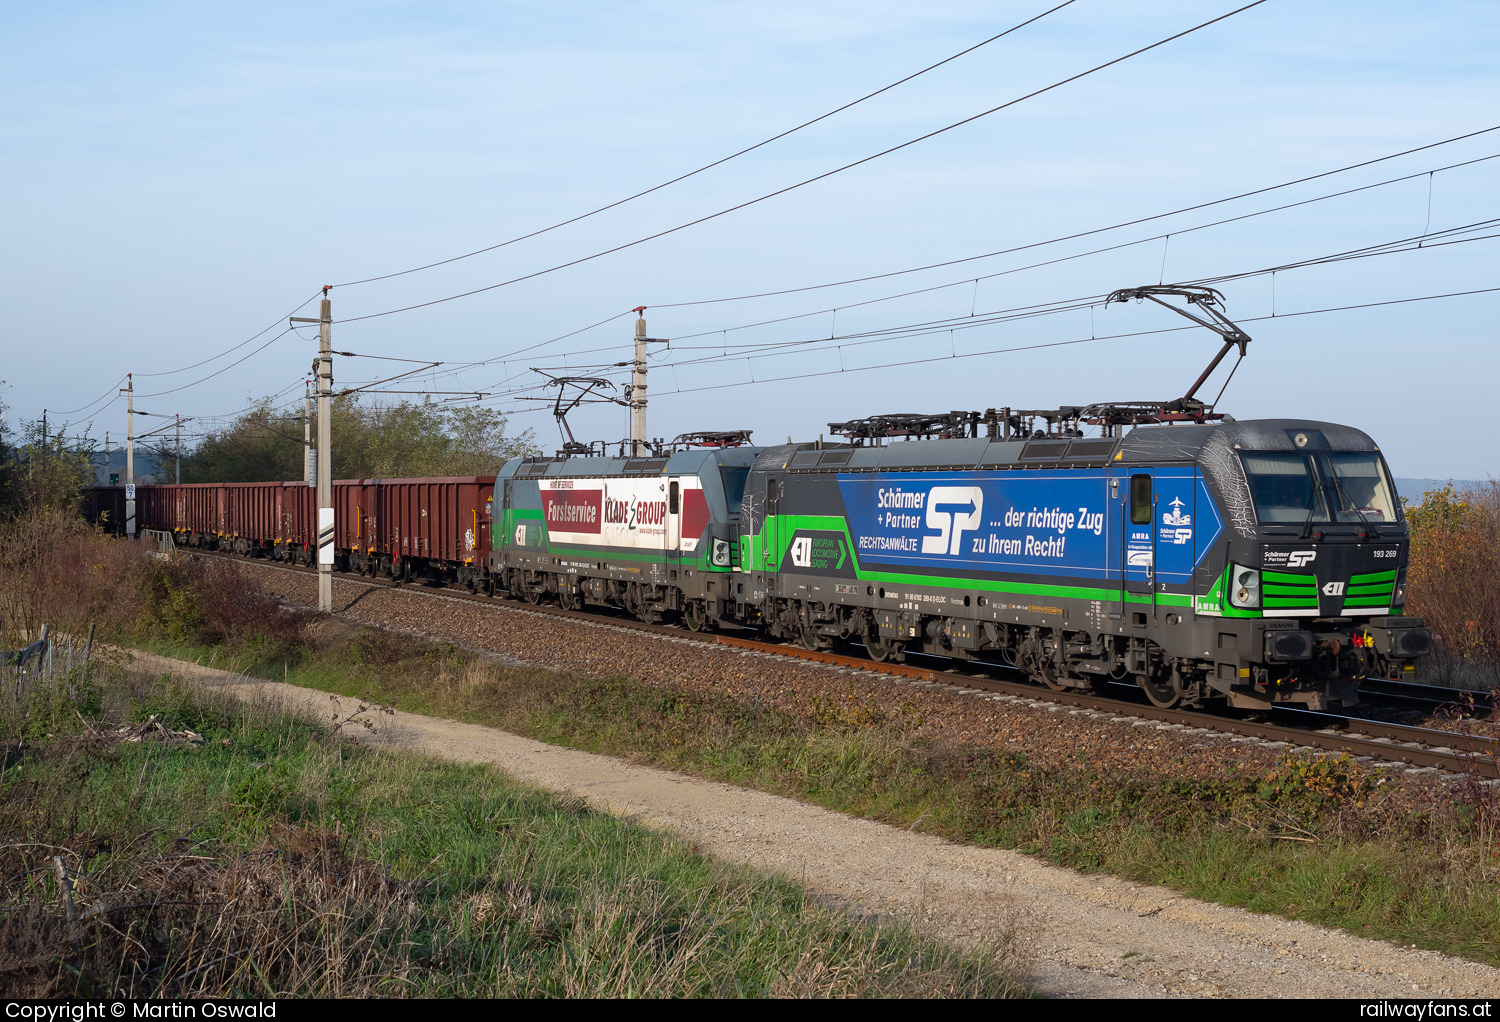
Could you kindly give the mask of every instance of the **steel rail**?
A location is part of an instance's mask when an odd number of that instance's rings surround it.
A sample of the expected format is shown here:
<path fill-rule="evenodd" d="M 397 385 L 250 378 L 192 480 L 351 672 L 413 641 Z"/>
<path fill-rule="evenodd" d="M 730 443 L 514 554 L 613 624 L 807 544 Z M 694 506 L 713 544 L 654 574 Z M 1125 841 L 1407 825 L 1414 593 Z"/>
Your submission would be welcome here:
<path fill-rule="evenodd" d="M 1432 710 L 1440 707 L 1466 704 L 1472 716 L 1477 719 L 1491 719 L 1494 715 L 1496 693 L 1488 690 L 1476 690 L 1458 689 L 1382 679 L 1371 679 L 1361 686 L 1368 694 L 1389 705 L 1405 705 Z"/>
<path fill-rule="evenodd" d="M 464 588 L 378 579 L 350 572 L 334 572 L 340 579 L 373 587 L 425 595 L 643 633 L 802 660 L 845 669 L 897 677 L 974 694 L 989 693 L 1230 734 L 1421 767 L 1500 778 L 1500 739 L 1386 723 L 1354 717 L 1284 708 L 1302 717 L 1317 720 L 1323 727 L 1314 729 L 1227 717 L 1197 710 L 1165 709 L 1116 698 L 1073 690 L 1054 690 L 1033 684 L 890 662 L 878 662 L 854 656 L 714 632 L 693 630 L 512 599 L 497 604 L 496 598 L 469 592 Z M 283 562 L 270 562 L 217 552 L 191 550 L 191 556 L 211 556 L 299 574 L 315 574 L 315 569 Z M 986 668 L 1008 670 L 1005 665 L 975 662 Z"/>

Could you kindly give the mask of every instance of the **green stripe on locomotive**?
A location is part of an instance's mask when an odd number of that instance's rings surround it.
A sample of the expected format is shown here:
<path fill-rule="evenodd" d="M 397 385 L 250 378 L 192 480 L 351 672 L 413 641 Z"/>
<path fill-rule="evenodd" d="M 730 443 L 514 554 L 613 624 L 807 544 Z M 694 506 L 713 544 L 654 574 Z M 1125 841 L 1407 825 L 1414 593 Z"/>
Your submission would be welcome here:
<path fill-rule="evenodd" d="M 917 586 L 1120 603 L 1121 587 L 1099 588 L 1096 584 L 1076 585 L 1022 582 L 999 579 L 901 573 L 867 569 L 860 564 L 854 541 L 843 516 L 777 515 L 766 517 L 758 534 L 741 536 L 741 560 L 744 571 L 776 573 L 786 557 L 792 540 L 798 531 L 833 532 L 841 536 L 854 567 L 854 577 L 858 580 L 896 585 Z M 1132 604 L 1192 607 L 1193 599 L 1188 594 L 1166 592 L 1150 593 L 1126 592 L 1124 602 Z M 769 536 L 778 538 L 773 551 Z M 1258 612 L 1246 612 L 1251 616 L 1259 616 Z"/>

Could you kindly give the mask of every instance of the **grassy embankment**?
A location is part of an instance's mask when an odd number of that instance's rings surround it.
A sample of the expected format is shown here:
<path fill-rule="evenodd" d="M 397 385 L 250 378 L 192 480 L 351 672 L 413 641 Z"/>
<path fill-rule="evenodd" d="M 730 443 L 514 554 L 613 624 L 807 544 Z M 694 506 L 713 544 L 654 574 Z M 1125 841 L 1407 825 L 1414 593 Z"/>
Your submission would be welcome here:
<path fill-rule="evenodd" d="M 1439 805 L 1417 800 L 1400 785 L 1382 784 L 1352 761 L 1290 757 L 1272 774 L 1205 779 L 1168 762 L 1126 772 L 1033 763 L 1021 754 L 939 744 L 911 736 L 910 722 L 853 698 L 800 716 L 719 696 L 645 686 L 622 677 L 598 679 L 503 667 L 454 649 L 352 628 L 332 641 L 312 642 L 294 615 L 255 614 L 237 624 L 214 623 L 222 591 L 245 582 L 194 578 L 193 572 L 228 569 L 180 567 L 147 571 L 153 581 L 142 589 L 148 614 L 129 623 L 129 640 L 189 658 L 214 658 L 219 665 L 412 710 L 488 724 L 556 743 L 655 763 L 974 843 L 1018 848 L 1070 866 L 1169 886 L 1198 897 L 1341 927 L 1360 935 L 1390 939 L 1500 964 L 1500 798 L 1491 786 L 1459 785 Z"/>
<path fill-rule="evenodd" d="M 1461 785 L 1438 810 L 1411 802 L 1351 760 L 1287 756 L 1273 774 L 1204 781 L 1161 763 L 1129 772 L 1040 766 L 1021 754 L 940 744 L 912 737 L 910 715 L 901 720 L 856 697 L 800 716 L 711 694 L 648 687 L 622 677 L 598 679 L 542 670 L 510 669 L 456 649 L 353 628 L 352 635 L 289 657 L 254 648 L 155 647 L 184 657 L 213 655 L 220 665 L 422 713 L 490 725 L 553 743 L 652 763 L 971 843 L 1020 849 L 1072 867 L 1163 885 L 1213 901 L 1338 926 L 1359 935 L 1393 939 L 1500 965 L 1500 802 L 1493 788 Z"/>
<path fill-rule="evenodd" d="M 888 920 L 874 926 L 808 901 L 796 886 L 706 857 L 685 844 L 509 780 L 490 769 L 362 748 L 340 735 L 364 719 L 319 724 L 97 662 L 86 679 L 79 670 L 17 685 L 11 671 L 0 695 L 0 881 L 0 983 L 11 996 L 732 996 L 791 995 L 1000 996 L 1024 994 L 1022 945 L 1014 931 L 962 952 Z M 144 639 L 201 604 L 153 564 L 123 564 L 157 598 L 151 620 L 115 626 L 116 638 Z M 251 598 L 243 625 L 276 612 Z M 112 555 L 81 536 L 90 555 Z"/>
<path fill-rule="evenodd" d="M 1016 934 L 1002 934 L 989 946 L 961 953 L 895 924 L 867 925 L 807 901 L 796 886 L 718 862 L 642 828 L 509 781 L 489 768 L 455 765 L 406 754 L 377 754 L 273 708 L 247 706 L 105 667 L 106 686 L 84 685 L 76 673 L 5 713 L 5 731 L 29 740 L 7 743 L 0 775 L 0 875 L 8 910 L 0 924 L 0 982 L 11 996 L 736 996 L 789 995 L 1002 996 L 1023 993 Z M 154 716 L 172 732 L 197 731 L 201 745 L 149 727 L 82 724 L 82 719 L 143 722 Z"/>

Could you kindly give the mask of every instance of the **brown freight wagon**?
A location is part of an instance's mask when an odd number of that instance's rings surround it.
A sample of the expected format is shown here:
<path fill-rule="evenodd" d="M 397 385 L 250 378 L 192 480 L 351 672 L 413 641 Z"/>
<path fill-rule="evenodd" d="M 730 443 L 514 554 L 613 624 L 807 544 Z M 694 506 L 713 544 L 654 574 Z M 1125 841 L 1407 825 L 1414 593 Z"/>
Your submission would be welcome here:
<path fill-rule="evenodd" d="M 491 541 L 491 513 L 494 477 L 363 480 L 357 492 L 353 488 L 335 496 L 336 545 L 349 551 L 349 566 L 352 570 L 409 580 L 419 578 L 458 582 L 474 589 L 489 585 L 488 564 Z"/>
<path fill-rule="evenodd" d="M 492 530 L 493 477 L 345 480 L 334 481 L 336 567 L 405 581 L 420 579 L 465 584 L 471 589 L 492 588 L 488 567 Z M 316 489 L 301 481 L 280 482 L 142 485 L 137 487 L 137 528 L 172 531 L 180 547 L 221 550 L 242 555 L 311 564 L 316 560 Z M 124 487 L 93 487 L 88 494 L 89 518 L 117 532 L 124 532 Z"/>

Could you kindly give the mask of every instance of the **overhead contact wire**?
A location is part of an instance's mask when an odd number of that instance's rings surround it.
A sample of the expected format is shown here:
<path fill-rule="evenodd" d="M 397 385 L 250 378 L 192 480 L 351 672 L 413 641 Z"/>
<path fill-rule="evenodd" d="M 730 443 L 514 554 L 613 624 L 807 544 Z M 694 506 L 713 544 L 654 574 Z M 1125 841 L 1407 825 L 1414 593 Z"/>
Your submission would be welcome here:
<path fill-rule="evenodd" d="M 780 140 L 882 94 L 990 44 L 1072 4 L 1076 0 L 1066 0 L 1054 7 L 931 65 L 836 108 L 738 151 L 652 187 L 563 221 L 472 252 L 400 271 L 343 283 L 335 286 L 346 287 L 389 279 L 438 267 L 490 252 L 562 228 L 643 197 L 700 174 Z"/>
<path fill-rule="evenodd" d="M 1175 210 L 1010 248 L 904 269 L 820 284 L 733 296 L 677 302 L 655 302 L 650 307 L 658 309 L 687 307 L 735 302 L 800 293 L 862 283 L 953 266 L 1074 240 L 1228 203 L 1363 168 L 1500 130 L 1499 124 L 1399 152 L 1218 199 L 1179 208 Z M 1459 168 L 1476 160 L 1452 165 Z"/>
<path fill-rule="evenodd" d="M 873 154 L 758 197 L 664 230 L 541 270 L 490 285 L 441 298 L 375 313 L 343 319 L 337 322 L 347 324 L 417 310 L 491 291 L 575 266 L 655 240 L 763 202 L 870 162 L 971 123 L 1160 47 L 1265 3 L 1268 0 L 1254 0 L 1236 9 L 994 107 Z"/>

